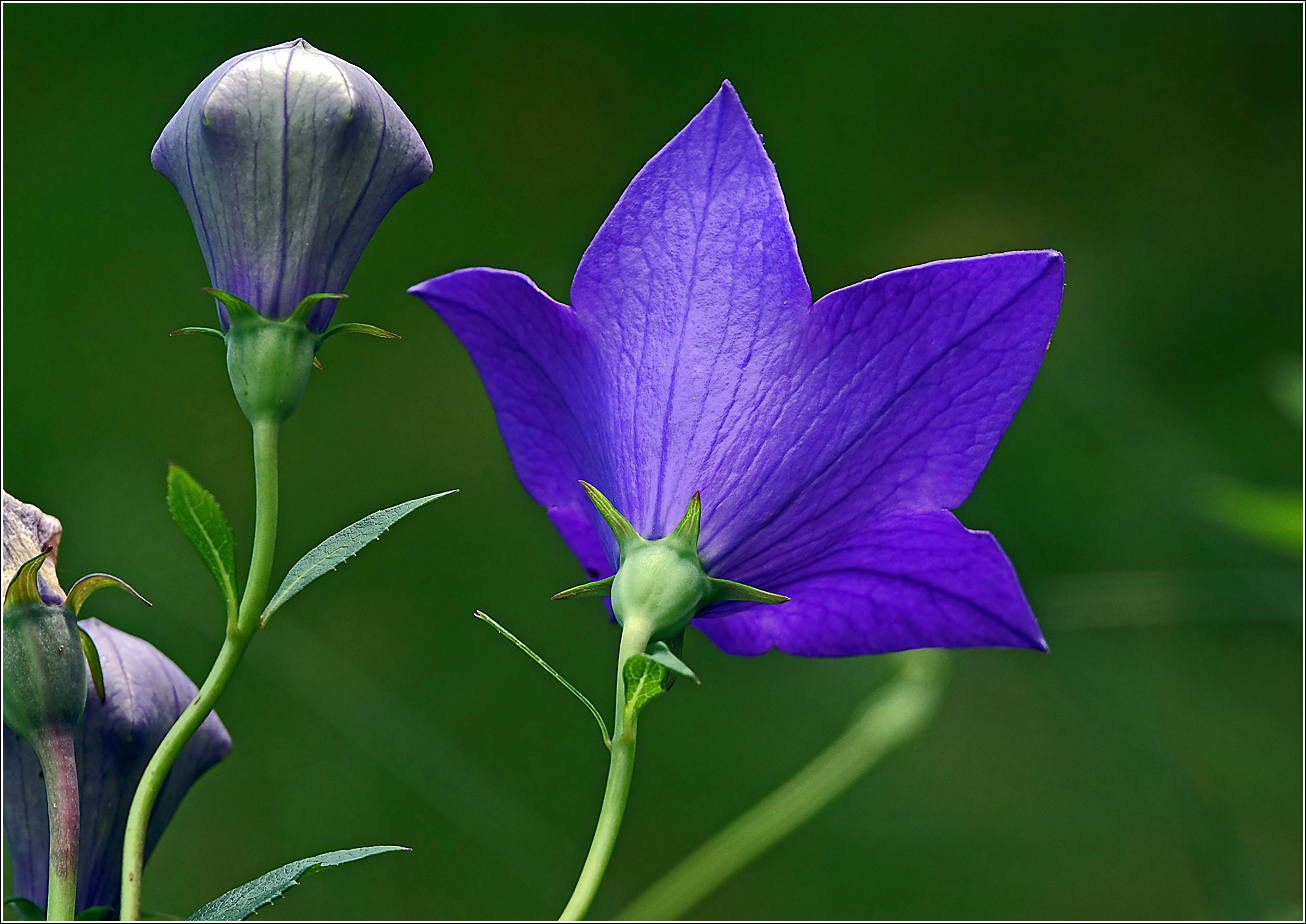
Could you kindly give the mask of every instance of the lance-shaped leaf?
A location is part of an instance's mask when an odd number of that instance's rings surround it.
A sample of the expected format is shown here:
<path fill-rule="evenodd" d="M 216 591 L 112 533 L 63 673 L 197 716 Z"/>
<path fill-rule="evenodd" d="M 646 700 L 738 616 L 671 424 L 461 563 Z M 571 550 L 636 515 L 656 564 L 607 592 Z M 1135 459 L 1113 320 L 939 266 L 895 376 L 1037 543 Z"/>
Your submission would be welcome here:
<path fill-rule="evenodd" d="M 634 655 L 627 660 L 622 669 L 625 688 L 624 723 L 628 729 L 642 710 L 650 701 L 665 692 L 664 683 L 668 669 L 650 657 L 643 655 Z"/>
<path fill-rule="evenodd" d="M 203 906 L 186 920 L 193 921 L 238 921 L 247 919 L 260 908 L 270 903 L 307 878 L 325 868 L 336 866 L 384 853 L 410 850 L 399 846 L 374 846 L 333 851 L 293 862 L 266 874 L 227 893 Z"/>
<path fill-rule="evenodd" d="M 597 709 L 590 700 L 531 649 L 510 632 L 486 614 L 478 610 L 474 614 L 492 626 L 512 642 L 575 695 L 587 708 L 596 720 L 600 727 L 605 746 L 611 749 L 611 737 L 607 729 L 606 723 Z"/>
<path fill-rule="evenodd" d="M 666 643 L 661 641 L 653 644 L 646 653 L 647 657 L 673 673 L 690 679 L 697 684 L 702 684 L 693 670 L 688 667 Z M 669 684 L 665 685 L 669 688 Z"/>
<path fill-rule="evenodd" d="M 233 619 L 238 606 L 233 532 L 215 499 L 185 470 L 171 463 L 168 472 L 168 506 L 175 521 L 197 550 L 202 560 L 213 575 L 224 598 L 229 619 Z"/>
<path fill-rule="evenodd" d="M 338 566 L 380 535 L 396 522 L 414 510 L 432 501 L 457 492 L 456 489 L 416 499 L 375 512 L 326 539 L 303 557 L 292 567 L 260 617 L 261 624 L 265 625 L 275 611 L 314 580 Z"/>

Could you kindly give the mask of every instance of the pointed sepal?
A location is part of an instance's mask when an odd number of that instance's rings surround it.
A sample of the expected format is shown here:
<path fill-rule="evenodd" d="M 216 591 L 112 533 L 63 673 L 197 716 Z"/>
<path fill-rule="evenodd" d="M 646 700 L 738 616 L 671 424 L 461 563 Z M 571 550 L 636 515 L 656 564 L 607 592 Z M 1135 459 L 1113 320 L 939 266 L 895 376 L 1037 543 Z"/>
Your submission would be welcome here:
<path fill-rule="evenodd" d="M 685 514 L 671 535 L 687 544 L 688 548 L 697 552 L 701 517 L 701 498 L 699 492 L 695 492 L 689 503 Z"/>
<path fill-rule="evenodd" d="M 337 325 L 327 330 L 323 336 L 324 340 L 338 333 L 344 332 L 365 334 L 384 339 L 403 339 L 398 335 L 373 325 L 353 322 Z"/>
<path fill-rule="evenodd" d="M 644 541 L 622 514 L 618 512 L 608 499 L 593 485 L 581 480 L 580 484 L 584 489 L 597 510 L 610 527 L 624 555 L 627 545 L 632 544 L 642 544 Z"/>
<path fill-rule="evenodd" d="M 81 645 L 91 674 L 94 687 L 101 702 L 105 702 L 106 698 L 102 667 L 96 646 L 90 635 L 79 626 Z"/>
<path fill-rule="evenodd" d="M 325 299 L 340 299 L 349 297 L 342 293 L 315 293 L 307 296 L 301 300 L 294 311 L 288 319 L 306 325 L 314 305 L 318 302 Z"/>
<path fill-rule="evenodd" d="M 567 589 L 552 596 L 551 600 L 561 600 L 592 596 L 610 596 L 615 575 L 601 580 L 588 583 Z"/>
<path fill-rule="evenodd" d="M 37 574 L 51 552 L 44 551 L 20 566 L 6 591 L 3 607 L 7 609 L 20 605 L 43 602 L 40 596 Z"/>
<path fill-rule="evenodd" d="M 745 601 L 772 604 L 779 604 L 788 602 L 790 598 L 786 596 L 765 591 L 732 581 L 713 578 L 711 582 L 712 588 L 710 603 L 717 603 L 727 601 Z"/>
<path fill-rule="evenodd" d="M 96 591 L 104 587 L 115 586 L 125 590 L 147 605 L 153 605 L 138 593 L 129 584 L 114 576 L 101 573 L 95 573 L 84 576 L 69 589 L 65 606 L 72 610 L 74 614 L 79 614 L 81 607 L 89 596 Z"/>
<path fill-rule="evenodd" d="M 225 341 L 225 336 L 220 330 L 204 327 L 184 327 L 175 331 L 171 332 L 170 336 L 174 337 L 178 336 L 195 334 L 211 336 Z"/>
<path fill-rule="evenodd" d="M 238 317 L 247 318 L 255 318 L 259 316 L 257 311 L 247 302 L 233 294 L 219 289 L 211 288 L 205 288 L 200 290 L 211 295 L 227 307 L 230 317 L 234 319 Z"/>
<path fill-rule="evenodd" d="M 318 358 L 315 355 L 312 362 L 313 367 L 318 370 L 322 370 L 323 367 Z"/>

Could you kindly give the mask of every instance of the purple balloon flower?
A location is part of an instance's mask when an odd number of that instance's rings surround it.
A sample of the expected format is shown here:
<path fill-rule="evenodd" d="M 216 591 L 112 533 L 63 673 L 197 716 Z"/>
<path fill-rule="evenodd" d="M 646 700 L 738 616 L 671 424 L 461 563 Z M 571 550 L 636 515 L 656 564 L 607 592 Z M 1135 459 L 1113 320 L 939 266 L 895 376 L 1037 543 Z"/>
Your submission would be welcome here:
<path fill-rule="evenodd" d="M 491 269 L 465 269 L 413 286 L 465 344 L 486 385 L 511 457 L 526 488 L 548 513 L 592 579 L 615 573 L 618 546 L 577 481 L 596 485 L 645 538 L 671 533 L 696 491 L 703 497 L 699 554 L 708 575 L 789 596 L 787 604 L 727 602 L 704 611 L 693 623 L 730 654 L 760 654 L 771 648 L 808 656 L 841 656 L 927 647 L 999 646 L 1047 647 L 1009 561 L 991 534 L 965 529 L 949 510 L 963 504 L 1032 383 L 1051 337 L 1062 297 L 1064 261 L 1055 251 L 1018 252 L 939 262 L 887 273 L 811 301 L 775 169 L 729 83 L 633 180 L 583 256 L 571 288 L 573 308 L 556 302 L 521 274 Z"/>
<path fill-rule="evenodd" d="M 214 70 L 188 97 L 154 145 L 151 162 L 176 187 L 190 213 L 214 287 L 242 298 L 272 320 L 289 316 L 306 295 L 341 292 L 379 223 L 403 194 L 432 176 L 432 161 L 416 129 L 385 90 L 364 70 L 297 40 L 235 56 Z M 327 299 L 314 305 L 307 326 L 320 334 L 328 326 L 337 300 Z M 218 304 L 223 331 L 230 325 L 227 308 Z"/>
<path fill-rule="evenodd" d="M 116 907 L 119 901 L 123 842 L 130 803 L 150 756 L 197 690 L 186 674 L 151 644 L 91 617 L 78 623 L 96 643 L 106 692 L 103 703 L 90 683 L 84 716 L 73 733 L 80 791 L 80 832 L 76 910 L 98 906 Z M 6 725 L 3 730 L 3 826 L 13 870 L 13 892 L 44 908 L 48 896 L 49 822 L 40 762 L 33 748 Z M 62 527 L 57 519 L 3 494 L 4 527 L 3 583 L 6 590 L 19 565 L 48 548 L 52 549 L 38 580 L 44 602 L 60 606 L 66 598 L 53 569 Z M 169 775 L 151 817 L 147 833 L 147 854 L 153 850 L 189 788 L 207 769 L 231 752 L 232 740 L 216 714 L 211 714 L 183 751 Z"/>

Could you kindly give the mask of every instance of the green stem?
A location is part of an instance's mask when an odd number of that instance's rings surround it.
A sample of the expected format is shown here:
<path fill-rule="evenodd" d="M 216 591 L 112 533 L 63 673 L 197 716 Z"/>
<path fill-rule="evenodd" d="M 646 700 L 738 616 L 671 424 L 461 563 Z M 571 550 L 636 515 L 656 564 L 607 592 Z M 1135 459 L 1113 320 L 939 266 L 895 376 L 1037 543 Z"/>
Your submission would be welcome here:
<path fill-rule="evenodd" d="M 636 720 L 625 721 L 625 700 L 624 665 L 631 656 L 645 652 L 652 628 L 629 620 L 623 628 L 617 666 L 616 705 L 609 771 L 602 806 L 589 852 L 572 895 L 559 920 L 567 921 L 580 920 L 588 911 L 604 875 L 615 846 L 626 804 L 633 771 L 636 740 Z"/>
<path fill-rule="evenodd" d="M 673 920 L 685 914 L 719 886 L 838 797 L 888 753 L 923 729 L 935 712 L 946 684 L 948 657 L 941 650 L 919 650 L 898 655 L 900 674 L 874 692 L 846 731 L 797 774 L 693 852 L 621 912 L 618 918 L 636 920 Z"/>
<path fill-rule="evenodd" d="M 76 903 L 80 823 L 79 787 L 72 734 L 70 729 L 60 729 L 41 735 L 33 742 L 41 764 L 46 790 L 50 832 L 48 893 L 46 907 L 46 920 L 74 920 Z"/>
<path fill-rule="evenodd" d="M 277 449 L 279 424 L 269 419 L 253 423 L 253 441 L 256 488 L 256 517 L 251 563 L 234 630 L 230 625 L 219 654 L 198 693 L 178 718 L 152 757 L 137 788 L 129 813 L 124 844 L 121 907 L 121 919 L 127 921 L 140 920 L 146 831 L 153 807 L 169 771 L 185 746 L 214 708 L 234 673 L 245 650 L 257 629 L 270 578 L 277 528 L 278 506 L 278 478 Z"/>

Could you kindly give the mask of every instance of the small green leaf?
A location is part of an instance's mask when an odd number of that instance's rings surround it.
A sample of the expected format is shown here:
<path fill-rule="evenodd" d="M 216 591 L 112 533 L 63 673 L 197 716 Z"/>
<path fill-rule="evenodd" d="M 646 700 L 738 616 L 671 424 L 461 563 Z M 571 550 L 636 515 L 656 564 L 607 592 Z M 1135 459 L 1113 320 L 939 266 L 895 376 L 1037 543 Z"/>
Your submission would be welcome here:
<path fill-rule="evenodd" d="M 667 669 L 656 661 L 646 655 L 634 655 L 627 660 L 623 667 L 623 676 L 625 688 L 625 725 L 629 727 L 643 709 L 650 701 L 663 693 Z"/>
<path fill-rule="evenodd" d="M 551 600 L 562 600 L 590 596 L 610 596 L 615 575 L 604 579 L 570 588 L 554 595 Z"/>
<path fill-rule="evenodd" d="M 293 862 L 232 890 L 203 906 L 186 920 L 193 921 L 236 921 L 248 919 L 254 912 L 278 898 L 304 879 L 325 868 L 337 866 L 382 853 L 410 850 L 400 846 L 375 846 L 334 851 Z"/>
<path fill-rule="evenodd" d="M 290 570 L 262 614 L 259 622 L 264 626 L 275 611 L 314 580 L 336 567 L 378 537 L 397 521 L 418 508 L 432 501 L 457 492 L 456 489 L 406 502 L 371 514 L 325 540 L 300 559 Z"/>
<path fill-rule="evenodd" d="M 44 910 L 31 901 L 20 896 L 11 896 L 3 900 L 3 906 L 15 908 L 20 920 L 29 921 L 44 921 L 46 917 Z"/>
<path fill-rule="evenodd" d="M 611 738 L 604 720 L 599 712 L 591 701 L 532 650 L 511 633 L 486 614 L 478 610 L 474 614 L 492 626 L 512 642 L 575 695 L 588 709 L 599 724 L 605 745 L 611 749 Z"/>
<path fill-rule="evenodd" d="M 323 336 L 324 340 L 338 333 L 345 332 L 367 334 L 375 337 L 387 339 L 403 339 L 398 335 L 373 325 L 352 322 L 337 325 L 327 330 Z"/>
<path fill-rule="evenodd" d="M 225 336 L 220 330 L 203 327 L 184 327 L 175 331 L 171 332 L 170 336 L 192 335 L 195 334 L 211 336 L 225 341 Z"/>
<path fill-rule="evenodd" d="M 19 605 L 41 602 L 37 574 L 51 552 L 47 550 L 23 563 L 12 579 L 5 593 L 4 608 Z"/>
<path fill-rule="evenodd" d="M 112 910 L 112 906 L 103 905 L 86 908 L 75 916 L 74 920 L 81 920 L 98 921 L 105 920 Z"/>
<path fill-rule="evenodd" d="M 229 620 L 234 620 L 238 605 L 233 532 L 215 499 L 205 490 L 185 470 L 171 463 L 168 472 L 168 506 L 175 521 L 194 546 L 205 564 L 213 575 L 224 598 Z"/>
<path fill-rule="evenodd" d="M 692 680 L 697 684 L 702 684 L 694 672 L 675 654 L 665 642 L 658 642 L 653 644 L 645 655 L 665 668 L 674 673 Z"/>
<path fill-rule="evenodd" d="M 102 703 L 106 700 L 102 668 L 97 649 L 93 640 L 85 630 L 79 627 L 81 643 L 92 677 L 94 687 Z"/>

